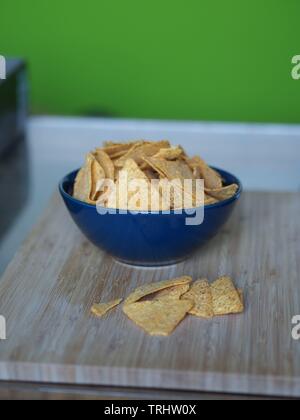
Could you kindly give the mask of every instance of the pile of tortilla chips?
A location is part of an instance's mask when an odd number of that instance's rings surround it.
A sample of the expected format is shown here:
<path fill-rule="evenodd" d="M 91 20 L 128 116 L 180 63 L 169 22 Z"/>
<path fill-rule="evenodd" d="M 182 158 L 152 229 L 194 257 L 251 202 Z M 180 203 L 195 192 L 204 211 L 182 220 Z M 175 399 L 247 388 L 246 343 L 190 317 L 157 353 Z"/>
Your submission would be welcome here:
<path fill-rule="evenodd" d="M 191 277 L 187 276 L 145 285 L 138 288 L 126 298 L 123 308 L 123 312 L 137 325 L 150 335 L 155 336 L 167 336 L 171 334 L 177 326 L 188 314 L 205 319 L 210 319 L 217 316 L 242 313 L 244 310 L 244 303 L 243 292 L 235 287 L 230 277 L 222 277 L 210 284 L 207 279 L 203 279 L 193 282 Z M 96 316 L 101 317 L 120 303 L 123 299 L 117 299 L 111 302 L 94 305 L 91 312 Z"/>
<path fill-rule="evenodd" d="M 176 195 L 184 193 L 184 186 L 175 192 L 170 200 L 164 200 L 164 181 L 180 180 L 183 186 L 185 180 L 204 180 L 204 205 L 210 205 L 228 199 L 235 195 L 238 189 L 237 184 L 225 185 L 220 174 L 209 166 L 203 159 L 198 156 L 189 158 L 181 146 L 172 146 L 168 140 L 156 141 L 148 141 L 142 140 L 128 143 L 105 142 L 103 147 L 99 148 L 88 154 L 84 165 L 79 172 L 75 181 L 73 196 L 81 201 L 95 205 L 100 202 L 103 207 L 122 208 L 145 211 L 149 210 L 149 200 L 140 200 L 134 204 L 133 208 L 129 208 L 127 195 L 125 205 L 123 198 L 124 189 L 118 188 L 118 199 L 112 200 L 105 180 L 110 180 L 117 188 L 126 174 L 127 180 L 142 180 L 146 189 L 154 179 L 158 181 L 153 192 L 153 187 L 147 189 L 147 195 L 151 189 L 151 210 L 170 210 L 177 208 Z M 198 202 L 192 194 L 192 207 L 196 207 Z"/>

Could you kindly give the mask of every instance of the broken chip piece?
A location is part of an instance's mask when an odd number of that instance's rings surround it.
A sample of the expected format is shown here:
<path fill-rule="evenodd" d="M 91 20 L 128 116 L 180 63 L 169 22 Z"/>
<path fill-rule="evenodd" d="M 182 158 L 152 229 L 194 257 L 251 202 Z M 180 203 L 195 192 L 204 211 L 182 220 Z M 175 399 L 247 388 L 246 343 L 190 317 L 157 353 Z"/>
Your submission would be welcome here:
<path fill-rule="evenodd" d="M 106 303 L 104 303 L 94 304 L 91 309 L 92 314 L 98 317 L 102 317 L 103 316 L 112 309 L 117 306 L 121 303 L 123 299 L 121 297 L 120 299 L 116 299 L 110 302 Z"/>

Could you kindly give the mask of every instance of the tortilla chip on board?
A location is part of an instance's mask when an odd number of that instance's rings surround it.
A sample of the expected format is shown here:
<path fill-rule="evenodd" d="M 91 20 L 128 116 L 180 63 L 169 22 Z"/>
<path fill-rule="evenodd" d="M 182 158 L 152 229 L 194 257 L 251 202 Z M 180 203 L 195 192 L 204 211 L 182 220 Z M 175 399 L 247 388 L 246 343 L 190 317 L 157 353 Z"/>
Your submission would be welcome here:
<path fill-rule="evenodd" d="M 190 284 L 180 284 L 182 285 L 173 286 L 166 289 L 164 289 L 160 291 L 155 294 L 154 299 L 158 300 L 159 299 L 180 299 L 180 297 L 186 293 L 190 288 Z"/>
<path fill-rule="evenodd" d="M 207 279 L 201 279 L 194 282 L 191 286 L 190 290 L 182 296 L 182 299 L 187 299 L 195 303 L 189 312 L 191 314 L 202 318 L 209 319 L 214 316 L 213 303 L 211 288 L 209 283 Z"/>
<path fill-rule="evenodd" d="M 102 317 L 103 316 L 112 309 L 119 305 L 122 301 L 123 300 L 121 297 L 120 299 L 116 299 L 110 302 L 106 303 L 104 303 L 94 304 L 91 309 L 92 314 L 98 317 Z"/>
<path fill-rule="evenodd" d="M 152 336 L 167 336 L 171 334 L 177 326 L 185 317 L 194 304 L 188 300 L 169 299 L 163 298 L 161 299 L 156 299 L 148 301 L 137 302 L 125 305 L 123 308 L 124 313 L 136 324 Z"/>
<path fill-rule="evenodd" d="M 213 311 L 216 316 L 221 315 L 235 314 L 243 312 L 244 308 L 244 305 L 237 290 L 234 285 L 230 277 L 224 276 L 226 277 L 221 277 L 211 284 L 211 288 L 213 305 Z"/>
<path fill-rule="evenodd" d="M 183 276 L 178 278 L 162 281 L 154 283 L 148 284 L 143 285 L 134 290 L 134 292 L 129 295 L 124 302 L 124 306 L 129 304 L 134 303 L 147 296 L 165 289 L 169 288 L 173 286 L 191 284 L 192 278 L 188 276 Z"/>

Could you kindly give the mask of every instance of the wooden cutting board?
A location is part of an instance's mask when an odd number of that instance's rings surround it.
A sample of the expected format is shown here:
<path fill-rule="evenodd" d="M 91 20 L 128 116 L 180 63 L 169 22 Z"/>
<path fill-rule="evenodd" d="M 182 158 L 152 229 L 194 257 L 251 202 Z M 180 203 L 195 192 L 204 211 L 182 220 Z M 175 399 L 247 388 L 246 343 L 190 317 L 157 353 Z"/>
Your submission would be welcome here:
<path fill-rule="evenodd" d="M 5 316 L 7 321 L 7 341 L 0 341 L 0 380 L 134 387 L 269 395 L 300 396 L 300 342 L 292 339 L 292 317 L 300 313 L 300 193 L 246 193 L 230 221 L 217 238 L 192 258 L 176 266 L 157 269 L 133 268 L 119 264 L 87 242 L 73 223 L 59 197 L 55 195 L 43 217 L 11 263 L 0 282 L 0 314 Z M 238 287 L 244 288 L 246 303 L 245 314 L 217 318 L 207 321 L 189 317 L 183 321 L 172 336 L 165 338 L 149 337 L 124 316 L 120 307 L 102 319 L 90 317 L 90 308 L 95 301 L 106 301 L 126 295 L 141 284 L 183 275 L 191 275 L 194 279 L 205 276 L 212 280 L 223 274 L 232 275 Z"/>

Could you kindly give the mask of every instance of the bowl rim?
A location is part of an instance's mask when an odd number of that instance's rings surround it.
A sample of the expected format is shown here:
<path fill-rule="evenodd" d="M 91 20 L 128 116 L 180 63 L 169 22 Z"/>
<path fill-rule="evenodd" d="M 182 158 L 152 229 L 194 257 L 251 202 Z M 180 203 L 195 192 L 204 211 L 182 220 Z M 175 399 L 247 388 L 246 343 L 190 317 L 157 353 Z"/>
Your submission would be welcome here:
<path fill-rule="evenodd" d="M 217 171 L 226 176 L 234 178 L 234 183 L 238 184 L 238 189 L 234 196 L 233 196 L 228 199 L 212 204 L 204 205 L 204 210 L 210 209 L 214 209 L 225 206 L 239 199 L 243 192 L 243 186 L 241 181 L 236 176 L 229 172 L 223 169 L 211 166 L 211 168 Z M 96 205 L 87 203 L 83 201 L 79 200 L 75 198 L 67 192 L 65 190 L 63 185 L 69 177 L 76 176 L 80 169 L 80 168 L 72 171 L 63 177 L 59 183 L 59 190 L 62 196 L 69 200 L 73 201 L 75 203 L 80 204 L 86 207 L 94 209 L 97 207 Z M 164 215 L 179 214 L 178 211 L 185 212 L 194 211 L 198 208 L 194 208 L 192 209 L 168 210 L 167 212 L 162 210 L 153 212 L 149 211 L 130 211 L 130 214 L 159 215 Z M 106 210 L 110 210 L 120 212 L 117 214 L 121 214 L 122 209 L 117 209 L 100 207 Z"/>

